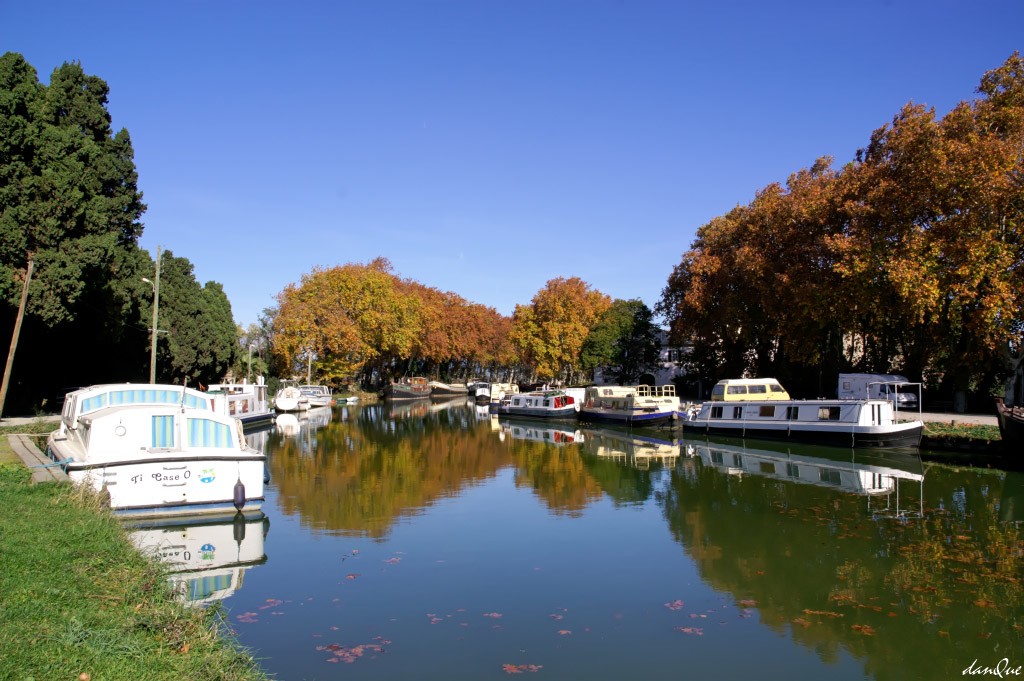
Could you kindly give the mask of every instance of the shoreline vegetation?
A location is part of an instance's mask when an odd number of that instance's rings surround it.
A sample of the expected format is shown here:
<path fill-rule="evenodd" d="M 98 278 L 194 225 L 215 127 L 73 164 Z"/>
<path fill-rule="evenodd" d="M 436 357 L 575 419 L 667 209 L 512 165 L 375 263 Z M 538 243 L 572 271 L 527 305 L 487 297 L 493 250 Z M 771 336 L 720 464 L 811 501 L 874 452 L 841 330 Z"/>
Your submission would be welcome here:
<path fill-rule="evenodd" d="M 30 484 L 30 474 L 10 449 L 6 434 L 27 433 L 43 437 L 54 425 L 42 419 L 21 425 L 0 427 L 0 507 L 5 508 L 5 522 L 0 531 L 0 593 L 5 594 L 0 619 L 0 654 L 13 678 L 30 679 L 64 678 L 85 680 L 110 678 L 241 681 L 264 681 L 269 678 L 249 652 L 237 646 L 221 607 L 190 608 L 176 600 L 168 584 L 166 568 L 155 559 L 143 555 L 131 543 L 117 518 L 102 508 L 98 496 L 69 485 Z M 1002 451 L 997 426 L 928 422 L 922 447 L 957 452 Z"/>
<path fill-rule="evenodd" d="M 30 483 L 30 472 L 20 463 L 10 463 L 8 451 L 0 451 L 0 503 L 5 515 L 0 531 L 0 576 L 0 659 L 4 659 L 4 678 L 31 679 L 96 679 L 262 681 L 269 679 L 249 652 L 237 646 L 221 608 L 193 609 L 176 600 L 167 580 L 167 570 L 156 558 L 144 556 L 131 543 L 117 517 L 102 508 L 98 496 L 71 485 Z M 2 434 L 26 429 L 5 427 Z M 1 437 L 4 449 L 8 438 Z"/>

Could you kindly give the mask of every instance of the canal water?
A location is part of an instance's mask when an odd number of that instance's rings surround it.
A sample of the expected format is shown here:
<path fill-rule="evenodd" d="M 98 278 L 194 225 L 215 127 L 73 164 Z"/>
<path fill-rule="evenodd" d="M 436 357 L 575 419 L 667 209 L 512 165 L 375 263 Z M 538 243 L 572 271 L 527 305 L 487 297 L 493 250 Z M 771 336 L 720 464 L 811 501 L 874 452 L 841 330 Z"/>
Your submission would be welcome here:
<path fill-rule="evenodd" d="M 273 428 L 250 436 L 268 455 L 270 474 L 263 519 L 223 524 L 197 536 L 181 579 L 191 600 L 219 604 L 238 639 L 279 679 L 483 679 L 517 675 L 564 680 L 627 679 L 939 679 L 1024 674 L 1024 478 L 1018 473 L 923 464 L 916 450 L 889 452 L 764 444 L 749 440 L 685 440 L 673 430 L 633 431 L 499 419 L 466 402 L 326 408 L 303 418 L 281 417 Z M 217 568 L 205 571 L 194 563 L 204 553 Z"/>

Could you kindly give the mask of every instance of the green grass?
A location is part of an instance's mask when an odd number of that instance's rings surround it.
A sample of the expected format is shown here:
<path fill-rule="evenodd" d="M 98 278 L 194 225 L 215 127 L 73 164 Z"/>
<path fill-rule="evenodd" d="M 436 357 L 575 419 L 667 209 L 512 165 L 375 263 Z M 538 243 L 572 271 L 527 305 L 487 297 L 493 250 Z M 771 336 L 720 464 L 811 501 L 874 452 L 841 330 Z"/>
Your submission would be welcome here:
<path fill-rule="evenodd" d="M 117 519 L 99 504 L 97 497 L 71 485 L 30 485 L 28 471 L 21 465 L 0 465 L 0 507 L 3 513 L 0 536 L 0 678 L 20 681 L 62 679 L 200 680 L 241 681 L 267 679 L 252 659 L 227 637 L 219 609 L 191 609 L 174 599 L 163 566 L 135 550 Z"/>
<path fill-rule="evenodd" d="M 939 422 L 925 422 L 923 434 L 926 436 L 954 440 L 985 441 L 995 442 L 1001 440 L 998 426 Z"/>

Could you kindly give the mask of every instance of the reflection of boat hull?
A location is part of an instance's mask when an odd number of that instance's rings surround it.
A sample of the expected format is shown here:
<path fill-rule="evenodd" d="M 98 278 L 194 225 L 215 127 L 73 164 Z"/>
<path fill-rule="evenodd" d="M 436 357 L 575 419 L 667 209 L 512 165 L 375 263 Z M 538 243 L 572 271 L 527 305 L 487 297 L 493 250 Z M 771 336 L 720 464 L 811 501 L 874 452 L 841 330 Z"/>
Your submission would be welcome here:
<path fill-rule="evenodd" d="M 719 469 L 728 474 L 743 474 L 774 478 L 799 483 L 833 488 L 855 494 L 868 495 L 888 494 L 895 491 L 898 479 L 921 484 L 924 478 L 924 470 L 919 454 L 914 449 L 892 450 L 883 455 L 874 454 L 872 450 L 838 449 L 767 443 L 750 446 L 741 441 L 737 442 L 715 439 L 686 440 L 684 449 L 688 455 L 699 457 L 705 466 Z"/>
<path fill-rule="evenodd" d="M 680 447 L 677 441 L 645 436 L 630 430 L 618 430 L 612 427 L 591 428 L 582 429 L 586 444 L 584 450 L 598 457 L 622 461 L 639 468 L 647 468 L 654 461 L 670 465 L 679 458 Z"/>
<path fill-rule="evenodd" d="M 241 514 L 210 519 L 192 517 L 180 519 L 172 523 L 137 523 L 126 526 L 131 541 L 142 551 L 155 556 L 169 567 L 169 579 L 176 593 L 186 602 L 193 605 L 204 605 L 231 596 L 241 585 L 245 569 L 266 562 L 264 543 L 270 521 L 260 512 L 245 516 Z"/>
<path fill-rule="evenodd" d="M 295 414 L 287 413 L 282 413 L 277 416 L 275 420 L 275 424 L 278 431 L 287 436 L 293 436 L 298 434 L 300 426 L 299 419 Z"/>
<path fill-rule="evenodd" d="M 512 439 L 546 443 L 556 445 L 578 444 L 584 441 L 585 437 L 580 431 L 547 426 L 541 426 L 531 422 L 530 419 L 503 419 L 501 421 L 500 433 L 510 435 Z"/>
<path fill-rule="evenodd" d="M 684 432 L 690 434 L 801 442 L 846 447 L 880 447 L 884 448 L 917 447 L 920 443 L 924 423 L 920 421 L 896 422 L 891 402 L 881 400 L 807 400 L 803 401 L 749 401 L 726 403 L 719 401 L 704 403 L 695 417 L 682 422 Z"/>

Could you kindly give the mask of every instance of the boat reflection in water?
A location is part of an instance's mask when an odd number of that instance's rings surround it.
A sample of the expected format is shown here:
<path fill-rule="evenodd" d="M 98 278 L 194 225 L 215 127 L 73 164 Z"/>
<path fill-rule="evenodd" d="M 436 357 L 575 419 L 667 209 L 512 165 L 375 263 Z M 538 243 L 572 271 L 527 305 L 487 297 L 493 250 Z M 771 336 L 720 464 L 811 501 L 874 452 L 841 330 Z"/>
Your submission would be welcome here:
<path fill-rule="evenodd" d="M 924 511 L 923 492 L 924 469 L 917 450 L 888 450 L 883 453 L 875 450 L 812 447 L 758 442 L 756 448 L 741 442 L 707 439 L 686 441 L 684 449 L 688 457 L 699 458 L 704 466 L 714 468 L 730 475 L 753 475 L 824 487 L 868 497 L 868 508 L 876 515 L 908 516 L 921 517 Z M 900 484 L 915 486 L 920 502 L 916 510 L 899 507 Z M 872 507 L 871 497 L 886 497 L 885 508 Z"/>
<path fill-rule="evenodd" d="M 498 432 L 502 442 L 507 437 L 514 439 L 558 445 L 578 444 L 584 442 L 584 435 L 577 429 L 553 427 L 547 422 L 535 422 L 528 419 L 517 420 L 505 417 L 496 420 L 500 425 Z"/>
<path fill-rule="evenodd" d="M 584 451 L 599 457 L 617 461 L 642 470 L 649 469 L 652 462 L 658 463 L 665 467 L 673 468 L 680 455 L 680 447 L 677 440 L 641 435 L 635 431 L 623 430 L 607 426 L 600 428 L 586 428 L 582 431 L 585 438 Z"/>
<path fill-rule="evenodd" d="M 204 606 L 229 597 L 242 587 L 245 570 L 266 562 L 264 543 L 269 527 L 269 520 L 261 511 L 247 515 L 239 514 L 215 518 L 180 518 L 171 523 L 130 523 L 125 525 L 131 540 L 140 551 L 155 556 L 170 567 L 170 583 L 177 596 L 189 605 Z"/>

